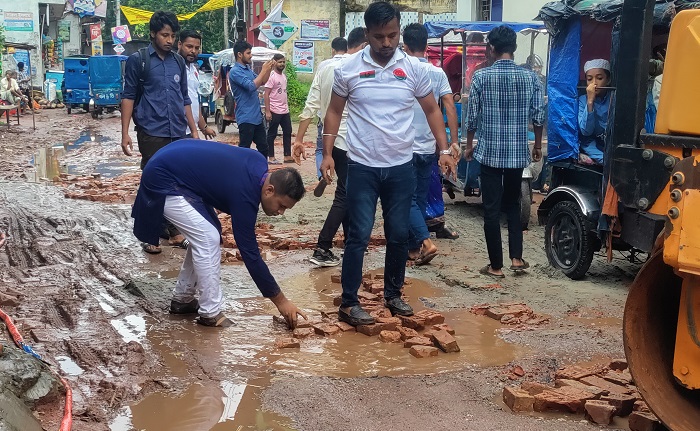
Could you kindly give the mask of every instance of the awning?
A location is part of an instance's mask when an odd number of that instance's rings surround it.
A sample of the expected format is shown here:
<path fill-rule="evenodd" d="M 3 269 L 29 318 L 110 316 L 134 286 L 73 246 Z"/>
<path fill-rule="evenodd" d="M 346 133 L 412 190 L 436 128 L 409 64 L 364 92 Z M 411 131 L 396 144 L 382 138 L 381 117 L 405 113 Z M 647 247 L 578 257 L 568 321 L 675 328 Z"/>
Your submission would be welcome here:
<path fill-rule="evenodd" d="M 37 47 L 33 45 L 18 43 L 9 42 L 5 42 L 3 46 L 5 47 L 3 48 L 11 48 L 23 50 L 33 50 L 37 49 Z"/>
<path fill-rule="evenodd" d="M 429 38 L 439 38 L 451 32 L 462 32 L 487 33 L 497 27 L 504 25 L 519 33 L 527 34 L 535 32 L 540 33 L 547 32 L 543 23 L 520 23 L 510 22 L 484 21 L 482 22 L 430 22 L 423 24 L 427 30 Z"/>

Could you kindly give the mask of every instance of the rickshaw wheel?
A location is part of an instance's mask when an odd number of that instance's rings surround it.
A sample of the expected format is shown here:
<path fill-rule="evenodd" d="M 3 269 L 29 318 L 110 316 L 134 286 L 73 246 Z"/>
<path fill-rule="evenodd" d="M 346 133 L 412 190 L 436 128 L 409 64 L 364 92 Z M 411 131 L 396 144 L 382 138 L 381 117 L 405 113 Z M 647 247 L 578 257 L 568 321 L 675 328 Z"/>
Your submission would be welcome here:
<path fill-rule="evenodd" d="M 215 115 L 215 120 L 217 128 L 218 133 L 224 133 L 226 128 L 226 125 L 223 116 L 219 110 L 218 109 Z"/>
<path fill-rule="evenodd" d="M 594 240 L 590 232 L 590 223 L 575 202 L 563 201 L 556 204 L 550 212 L 545 229 L 545 249 L 550 264 L 559 269 L 568 277 L 575 280 L 584 277 L 592 262 L 594 251 Z"/>
<path fill-rule="evenodd" d="M 91 117 L 94 119 L 97 119 L 98 118 L 98 114 L 97 110 L 93 110 L 91 113 Z"/>
<path fill-rule="evenodd" d="M 67 114 L 71 114 L 71 105 L 69 104 L 66 105 Z"/>
<path fill-rule="evenodd" d="M 529 225 L 531 213 L 532 198 L 531 181 L 530 179 L 522 179 L 521 182 L 520 214 L 520 219 L 522 226 L 522 230 L 527 230 Z"/>

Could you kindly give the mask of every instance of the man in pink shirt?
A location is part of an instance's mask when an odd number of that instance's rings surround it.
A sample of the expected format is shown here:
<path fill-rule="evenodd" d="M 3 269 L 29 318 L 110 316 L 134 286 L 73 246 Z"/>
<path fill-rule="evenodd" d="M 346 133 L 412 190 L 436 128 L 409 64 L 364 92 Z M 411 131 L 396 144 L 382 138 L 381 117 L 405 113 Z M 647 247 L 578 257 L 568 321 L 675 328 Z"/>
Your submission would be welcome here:
<path fill-rule="evenodd" d="M 284 72 L 286 65 L 285 57 L 281 54 L 275 54 L 272 60 L 276 62 L 274 68 L 265 86 L 264 100 L 265 104 L 265 115 L 269 125 L 267 136 L 269 163 L 275 164 L 281 163 L 274 157 L 274 141 L 277 135 L 278 128 L 281 124 L 283 134 L 284 163 L 290 163 L 294 162 L 291 152 L 291 146 L 292 124 L 288 106 L 287 91 L 287 78 Z"/>

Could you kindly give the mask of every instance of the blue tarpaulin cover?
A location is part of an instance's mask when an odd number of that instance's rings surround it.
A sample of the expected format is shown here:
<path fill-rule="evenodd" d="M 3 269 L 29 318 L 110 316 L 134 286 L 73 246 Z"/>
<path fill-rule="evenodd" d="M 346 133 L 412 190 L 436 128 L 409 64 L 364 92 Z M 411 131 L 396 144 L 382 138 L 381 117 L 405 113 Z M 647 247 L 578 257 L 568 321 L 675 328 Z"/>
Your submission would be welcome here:
<path fill-rule="evenodd" d="M 523 23 L 492 21 L 485 21 L 483 22 L 430 22 L 423 24 L 427 30 L 429 38 L 438 38 L 443 36 L 452 31 L 476 32 L 487 33 L 498 26 L 505 25 L 517 32 L 525 33 L 534 32 L 542 32 L 546 31 L 545 27 L 543 23 Z"/>
<path fill-rule="evenodd" d="M 95 89 L 118 88 L 121 92 L 122 82 L 122 67 L 121 63 L 126 61 L 128 57 L 120 55 L 106 55 L 104 56 L 92 56 L 89 60 L 89 66 L 90 82 L 91 88 Z"/>

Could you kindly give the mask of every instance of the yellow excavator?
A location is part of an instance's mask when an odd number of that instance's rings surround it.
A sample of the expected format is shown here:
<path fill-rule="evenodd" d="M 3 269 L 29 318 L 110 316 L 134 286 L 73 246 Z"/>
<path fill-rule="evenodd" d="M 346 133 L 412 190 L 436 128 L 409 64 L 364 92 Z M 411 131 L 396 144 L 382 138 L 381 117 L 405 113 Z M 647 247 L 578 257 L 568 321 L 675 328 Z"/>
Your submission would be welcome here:
<path fill-rule="evenodd" d="M 695 431 L 700 429 L 700 10 L 683 10 L 676 15 L 671 26 L 655 128 L 653 133 L 644 133 L 640 126 L 643 120 L 643 102 L 638 95 L 627 100 L 624 108 L 631 112 L 624 114 L 621 104 L 616 104 L 613 159 L 610 181 L 620 193 L 620 201 L 639 202 L 640 198 L 648 200 L 644 213 L 665 217 L 665 225 L 648 260 L 641 269 L 630 289 L 625 308 L 624 321 L 624 347 L 630 370 L 638 389 L 650 408 L 668 428 L 674 431 Z M 625 0 L 623 8 L 617 65 L 618 76 L 638 76 L 633 80 L 621 79 L 617 81 L 617 94 L 644 94 L 645 64 L 649 59 L 654 0 Z"/>

